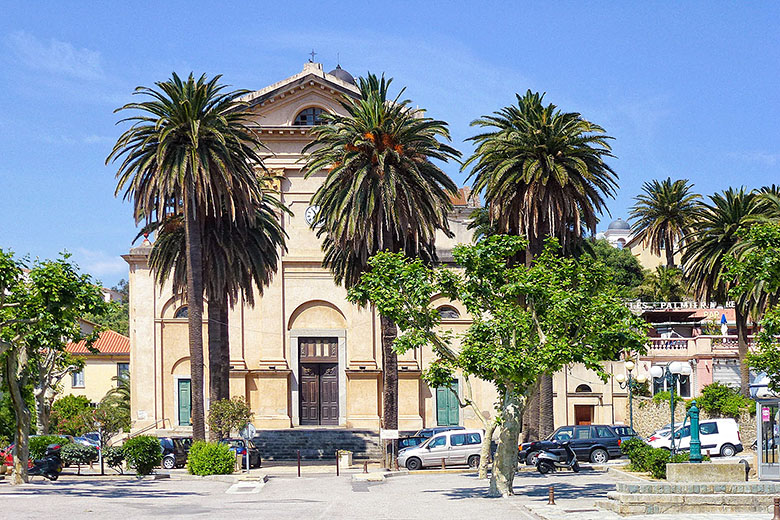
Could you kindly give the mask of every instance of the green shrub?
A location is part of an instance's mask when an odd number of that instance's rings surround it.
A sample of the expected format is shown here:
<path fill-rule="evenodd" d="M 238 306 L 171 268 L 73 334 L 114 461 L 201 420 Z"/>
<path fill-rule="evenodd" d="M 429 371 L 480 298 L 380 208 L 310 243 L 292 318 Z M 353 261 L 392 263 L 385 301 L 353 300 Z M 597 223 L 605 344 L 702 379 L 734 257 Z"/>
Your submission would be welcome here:
<path fill-rule="evenodd" d="M 655 404 L 669 403 L 671 396 L 670 391 L 663 391 L 655 394 L 652 399 Z M 683 399 L 676 392 L 675 397 L 675 405 L 679 404 Z"/>
<path fill-rule="evenodd" d="M 125 457 L 122 447 L 112 446 L 105 448 L 102 458 L 108 466 L 122 473 L 122 462 L 124 461 Z"/>
<path fill-rule="evenodd" d="M 646 471 L 650 472 L 653 477 L 659 479 L 666 479 L 666 464 L 670 462 L 670 451 L 662 448 L 651 448 L 645 455 L 644 465 Z"/>
<path fill-rule="evenodd" d="M 701 396 L 695 400 L 698 407 L 712 416 L 720 416 L 738 418 L 741 412 L 746 412 L 755 413 L 755 402 L 741 394 L 739 389 L 719 382 L 714 382 L 702 388 Z M 685 407 L 690 408 L 692 402 L 688 402 Z"/>
<path fill-rule="evenodd" d="M 83 396 L 67 395 L 53 402 L 50 423 L 51 431 L 63 434 L 78 436 L 83 434 L 91 429 L 88 423 L 87 418 L 94 405 L 87 397 Z"/>
<path fill-rule="evenodd" d="M 68 439 L 54 435 L 48 435 L 44 436 L 40 436 L 30 437 L 29 442 L 29 448 L 30 458 L 34 460 L 39 459 L 45 456 L 47 446 L 51 444 L 58 444 L 62 446 L 71 442 Z"/>
<path fill-rule="evenodd" d="M 80 474 L 80 466 L 93 463 L 98 457 L 98 450 L 93 446 L 88 446 L 78 443 L 68 443 L 62 447 L 61 452 L 62 461 L 66 464 L 74 464 L 78 466 L 78 474 Z"/>
<path fill-rule="evenodd" d="M 134 469 L 138 475 L 144 475 L 151 474 L 154 468 L 160 465 L 162 460 L 162 449 L 158 438 L 151 436 L 140 436 L 129 439 L 125 442 L 122 449 L 128 466 Z"/>
<path fill-rule="evenodd" d="M 209 408 L 208 420 L 211 431 L 217 434 L 220 439 L 230 436 L 232 431 L 237 431 L 244 427 L 251 419 L 253 415 L 247 403 L 243 397 L 235 397 L 231 399 L 223 399 L 212 402 Z"/>
<path fill-rule="evenodd" d="M 680 452 L 670 457 L 670 463 L 686 463 L 690 461 L 690 453 L 686 451 L 687 452 Z M 708 462 L 712 459 L 708 455 L 704 454 L 702 457 L 702 462 Z"/>
<path fill-rule="evenodd" d="M 631 438 L 621 443 L 621 450 L 631 461 L 630 469 L 633 471 L 648 471 L 645 462 L 649 451 L 653 449 L 649 445 L 639 438 Z"/>
<path fill-rule="evenodd" d="M 187 466 L 189 473 L 196 475 L 210 475 L 229 474 L 234 471 L 236 460 L 235 454 L 227 445 L 219 443 L 212 443 L 201 441 L 194 443 L 190 449 L 188 457 Z"/>

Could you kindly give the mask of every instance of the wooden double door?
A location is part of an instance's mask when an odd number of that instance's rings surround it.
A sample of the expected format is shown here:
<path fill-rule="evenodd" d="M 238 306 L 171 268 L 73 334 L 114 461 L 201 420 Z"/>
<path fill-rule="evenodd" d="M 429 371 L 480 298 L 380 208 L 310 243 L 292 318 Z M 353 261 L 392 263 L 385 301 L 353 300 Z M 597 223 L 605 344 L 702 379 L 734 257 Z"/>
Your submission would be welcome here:
<path fill-rule="evenodd" d="M 339 390 L 337 352 L 337 338 L 300 338 L 300 425 L 339 425 Z"/>

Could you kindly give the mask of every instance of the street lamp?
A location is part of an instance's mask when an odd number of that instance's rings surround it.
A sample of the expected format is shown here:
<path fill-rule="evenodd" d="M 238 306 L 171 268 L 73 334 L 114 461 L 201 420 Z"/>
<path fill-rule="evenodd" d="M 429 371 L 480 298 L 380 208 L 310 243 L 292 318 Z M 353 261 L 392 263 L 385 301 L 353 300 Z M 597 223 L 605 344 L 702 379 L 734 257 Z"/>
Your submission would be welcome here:
<path fill-rule="evenodd" d="M 625 362 L 624 366 L 628 373 L 628 375 L 618 374 L 615 378 L 621 389 L 628 389 L 629 395 L 630 421 L 630 426 L 633 431 L 633 393 L 634 389 L 643 384 L 648 380 L 643 374 L 636 377 L 633 376 L 632 372 L 635 367 L 635 363 L 629 360 Z"/>
<path fill-rule="evenodd" d="M 670 437 L 671 441 L 670 448 L 672 454 L 675 454 L 674 422 L 675 422 L 674 414 L 675 410 L 675 390 L 680 376 L 687 376 L 691 374 L 692 370 L 690 364 L 676 361 L 664 367 L 656 365 L 651 367 L 650 372 L 651 376 L 655 379 L 659 379 L 664 378 L 670 390 L 671 426 L 671 432 Z"/>

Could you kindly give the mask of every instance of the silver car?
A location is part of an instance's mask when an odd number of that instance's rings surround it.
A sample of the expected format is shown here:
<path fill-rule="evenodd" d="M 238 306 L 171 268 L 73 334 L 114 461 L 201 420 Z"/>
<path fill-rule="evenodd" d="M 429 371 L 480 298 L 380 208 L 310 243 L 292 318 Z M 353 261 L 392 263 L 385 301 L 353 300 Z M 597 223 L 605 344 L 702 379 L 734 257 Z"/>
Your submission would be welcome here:
<path fill-rule="evenodd" d="M 453 430 L 437 434 L 418 446 L 406 448 L 399 452 L 398 463 L 410 470 L 418 470 L 424 467 L 438 467 L 450 465 L 465 465 L 476 468 L 479 464 L 483 434 L 482 430 Z"/>

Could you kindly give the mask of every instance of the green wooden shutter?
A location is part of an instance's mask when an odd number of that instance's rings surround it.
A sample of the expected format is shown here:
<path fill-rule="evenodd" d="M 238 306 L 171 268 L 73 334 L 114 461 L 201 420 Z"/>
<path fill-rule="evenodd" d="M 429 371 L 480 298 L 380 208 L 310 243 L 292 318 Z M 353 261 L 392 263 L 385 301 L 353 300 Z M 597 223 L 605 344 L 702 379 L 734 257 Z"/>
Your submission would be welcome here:
<path fill-rule="evenodd" d="M 180 379 L 178 382 L 178 407 L 179 425 L 186 426 L 190 425 L 191 409 L 191 381 L 188 379 Z"/>
<path fill-rule="evenodd" d="M 458 382 L 454 381 L 452 384 L 452 391 L 449 392 L 450 401 L 449 412 L 449 421 L 448 425 L 459 425 L 459 409 L 460 409 L 457 397 L 458 389 Z"/>
<path fill-rule="evenodd" d="M 440 387 L 436 389 L 437 424 L 441 426 L 450 426 L 459 424 L 459 406 L 456 394 L 458 391 L 458 382 L 454 381 L 451 385 L 452 389 L 445 387 Z"/>

